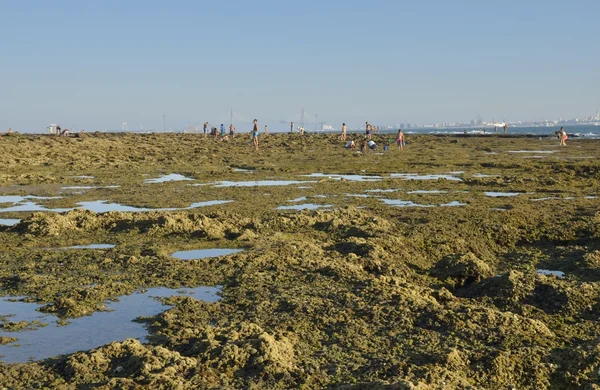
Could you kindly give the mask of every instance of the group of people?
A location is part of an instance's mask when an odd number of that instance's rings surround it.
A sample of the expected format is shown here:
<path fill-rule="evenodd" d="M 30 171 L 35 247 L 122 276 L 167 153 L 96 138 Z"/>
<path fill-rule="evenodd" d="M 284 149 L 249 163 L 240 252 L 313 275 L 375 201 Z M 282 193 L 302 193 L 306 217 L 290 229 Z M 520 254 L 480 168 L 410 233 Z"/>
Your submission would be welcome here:
<path fill-rule="evenodd" d="M 298 126 L 298 133 L 302 135 L 304 134 L 305 130 L 303 126 Z M 290 133 L 293 133 L 294 131 L 294 121 L 290 122 Z"/>
<path fill-rule="evenodd" d="M 366 122 L 366 133 L 364 138 L 361 144 L 361 149 L 364 153 L 367 149 L 376 150 L 378 149 L 378 145 L 372 140 L 372 133 L 376 128 Z M 395 142 L 400 150 L 403 150 L 406 140 L 405 134 L 403 133 L 402 129 L 398 129 L 396 136 Z M 342 132 L 340 138 L 343 142 L 347 140 L 347 127 L 345 123 L 343 123 L 342 128 Z M 351 140 L 346 142 L 345 148 L 352 149 L 356 149 L 358 145 L 354 140 Z M 387 145 L 385 145 L 383 150 L 387 150 Z"/>
<path fill-rule="evenodd" d="M 50 127 L 49 125 L 48 129 L 50 133 L 51 134 L 55 134 L 61 136 L 69 136 L 71 132 L 69 128 L 62 129 L 60 125 L 57 125 L 53 130 L 51 125 Z M 80 131 L 83 132 L 83 130 Z"/>
<path fill-rule="evenodd" d="M 235 125 L 230 123 L 229 128 L 229 135 L 226 134 L 225 124 L 221 123 L 220 126 L 220 136 L 221 141 L 225 141 L 230 138 L 234 138 L 235 132 Z M 215 137 L 213 138 L 218 139 L 219 135 L 219 130 L 215 127 L 211 127 L 209 133 L 209 123 L 206 121 L 203 125 L 203 134 L 205 139 L 209 135 Z"/>

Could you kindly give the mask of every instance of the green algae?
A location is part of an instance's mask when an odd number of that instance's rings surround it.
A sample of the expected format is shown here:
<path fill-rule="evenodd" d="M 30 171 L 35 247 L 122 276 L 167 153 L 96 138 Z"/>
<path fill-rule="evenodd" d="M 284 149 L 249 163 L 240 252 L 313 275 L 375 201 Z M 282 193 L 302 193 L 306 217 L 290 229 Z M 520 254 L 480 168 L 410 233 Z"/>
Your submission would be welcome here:
<path fill-rule="evenodd" d="M 599 281 L 600 222 L 597 200 L 585 197 L 599 192 L 600 165 L 593 159 L 571 159 L 596 155 L 600 142 L 574 140 L 568 148 L 556 149 L 553 141 L 512 137 L 453 137 L 411 136 L 405 151 L 358 154 L 344 149 L 334 135 L 272 135 L 261 140 L 261 150 L 255 154 L 243 136 L 223 144 L 191 135 L 87 134 L 69 139 L 35 136 L 3 137 L 0 144 L 2 194 L 64 196 L 42 202 L 49 207 L 74 207 L 77 202 L 103 199 L 139 207 L 184 207 L 203 200 L 232 199 L 233 203 L 186 211 L 112 212 L 99 214 L 80 210 L 63 213 L 6 213 L 23 220 L 14 227 L 0 227 L 0 288 L 5 295 L 24 295 L 65 320 L 103 310 L 103 303 L 140 288 L 222 285 L 222 301 L 211 305 L 188 297 L 171 297 L 172 309 L 145 320 L 152 335 L 148 344 L 121 340 L 93 350 L 41 362 L 0 366 L 0 381 L 9 387 L 76 386 L 194 388 L 490 388 L 571 388 L 598 385 L 600 296 Z M 381 175 L 380 181 L 359 182 L 322 179 L 313 184 L 276 187 L 214 187 L 210 183 L 222 180 L 303 180 L 312 172 Z M 248 248 L 231 256 L 179 262 L 169 257 L 176 250 L 213 247 Z M 300 196 L 334 205 L 330 211 L 280 212 L 275 208 Z M 392 178 L 391 173 L 446 174 L 461 170 L 462 183 L 446 180 L 421 181 Z M 109 250 L 51 251 L 45 249 L 92 242 L 109 242 L 119 245 Z M 465 207 L 392 207 L 375 196 L 423 204 L 466 203 Z M 145 178 L 177 172 L 197 181 L 142 184 Z M 80 194 L 64 194 L 61 185 L 121 185 L 121 187 L 92 189 Z M 542 159 L 527 159 L 509 150 L 558 150 Z M 565 279 L 535 274 L 537 268 L 560 270 L 568 275 Z M 521 193 L 511 199 L 486 197 L 485 191 Z M 416 190 L 441 190 L 445 193 L 408 193 Z M 252 173 L 234 171 L 236 167 L 251 168 Z M 365 199 L 345 194 L 370 194 Z M 546 196 L 561 198 L 532 202 Z M 71 177 L 90 174 L 95 179 Z M 478 178 L 477 173 L 499 176 Z"/>

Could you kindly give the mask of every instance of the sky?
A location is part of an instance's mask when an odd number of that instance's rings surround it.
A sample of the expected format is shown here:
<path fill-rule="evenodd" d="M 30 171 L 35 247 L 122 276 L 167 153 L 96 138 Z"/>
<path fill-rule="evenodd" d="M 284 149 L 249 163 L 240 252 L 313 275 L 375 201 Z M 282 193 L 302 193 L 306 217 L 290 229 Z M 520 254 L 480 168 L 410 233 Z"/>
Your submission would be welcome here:
<path fill-rule="evenodd" d="M 231 109 L 240 132 L 255 118 L 273 130 L 289 128 L 289 121 L 300 122 L 303 107 L 307 129 L 319 121 L 339 127 L 343 121 L 355 128 L 366 121 L 381 124 L 469 121 L 480 115 L 485 121 L 557 119 L 593 115 L 600 107 L 600 0 L 554 1 L 472 0 L 306 0 L 298 2 L 278 0 L 203 1 L 121 0 L 86 1 L 76 0 L 0 0 L 3 33 L 0 39 L 0 132 L 10 128 L 26 132 L 43 132 L 51 122 L 75 129 L 98 130 L 119 130 L 125 121 L 130 129 L 180 130 L 189 124 L 229 122 Z"/>

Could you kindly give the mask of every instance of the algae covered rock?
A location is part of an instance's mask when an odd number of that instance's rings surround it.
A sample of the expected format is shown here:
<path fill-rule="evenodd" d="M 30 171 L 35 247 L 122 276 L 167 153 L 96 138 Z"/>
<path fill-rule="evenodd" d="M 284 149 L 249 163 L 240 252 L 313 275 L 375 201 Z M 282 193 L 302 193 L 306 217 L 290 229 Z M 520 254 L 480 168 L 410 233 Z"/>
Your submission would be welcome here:
<path fill-rule="evenodd" d="M 432 270 L 432 275 L 440 279 L 451 283 L 456 287 L 463 287 L 470 284 L 478 282 L 489 277 L 493 276 L 493 271 L 486 263 L 479 259 L 473 253 L 469 253 L 461 256 L 453 255 L 447 256 L 438 262 Z"/>
<path fill-rule="evenodd" d="M 525 302 L 539 308 L 549 314 L 561 314 L 571 316 L 593 311 L 597 312 L 598 300 L 600 296 L 600 287 L 595 283 L 579 283 L 575 285 L 569 281 L 561 280 L 553 276 L 538 275 L 535 288 Z"/>
<path fill-rule="evenodd" d="M 184 376 L 196 366 L 196 359 L 182 356 L 177 352 L 162 347 L 144 346 L 137 340 L 129 339 L 122 342 L 115 342 L 89 352 L 73 354 L 66 359 L 64 370 L 65 376 L 72 382 L 84 384 L 107 385 L 110 378 L 129 378 L 129 384 L 136 384 L 150 387 L 168 383 L 170 388 L 182 388 L 186 382 Z"/>
<path fill-rule="evenodd" d="M 521 304 L 524 299 L 532 292 L 535 287 L 536 276 L 532 273 L 526 273 L 511 270 L 507 273 L 493 277 L 485 279 L 471 286 L 464 292 L 464 296 L 473 298 L 486 296 L 492 298 L 495 304 L 504 309 L 509 310 L 515 306 Z"/>

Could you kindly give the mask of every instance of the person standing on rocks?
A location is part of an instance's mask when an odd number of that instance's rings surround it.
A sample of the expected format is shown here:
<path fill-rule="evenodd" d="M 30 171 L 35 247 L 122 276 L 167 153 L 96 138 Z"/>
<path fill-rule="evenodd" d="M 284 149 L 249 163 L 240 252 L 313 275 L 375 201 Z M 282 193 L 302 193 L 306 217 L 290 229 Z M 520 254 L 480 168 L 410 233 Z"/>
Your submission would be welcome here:
<path fill-rule="evenodd" d="M 342 128 L 341 140 L 344 141 L 346 140 L 347 127 L 345 123 L 343 123 Z"/>
<path fill-rule="evenodd" d="M 209 122 L 205 122 L 203 125 L 203 129 L 204 137 L 205 138 L 207 137 L 208 123 Z"/>
<path fill-rule="evenodd" d="M 258 144 L 259 146 L 258 139 L 259 132 L 258 127 L 258 123 L 257 119 L 254 119 L 253 124 L 252 136 L 254 148 L 255 148 L 255 151 L 258 151 Z"/>
<path fill-rule="evenodd" d="M 290 132 L 293 133 L 294 131 L 294 122 L 291 122 L 290 125 Z"/>
<path fill-rule="evenodd" d="M 235 128 L 236 127 L 232 124 L 230 124 L 229 129 L 229 134 L 232 139 L 234 138 Z"/>
<path fill-rule="evenodd" d="M 403 150 L 403 148 L 405 141 L 405 136 L 401 129 L 399 129 L 397 133 L 396 142 L 400 150 Z"/>
<path fill-rule="evenodd" d="M 268 134 L 268 127 L 269 126 L 265 125 L 264 132 L 265 136 L 269 135 Z"/>

